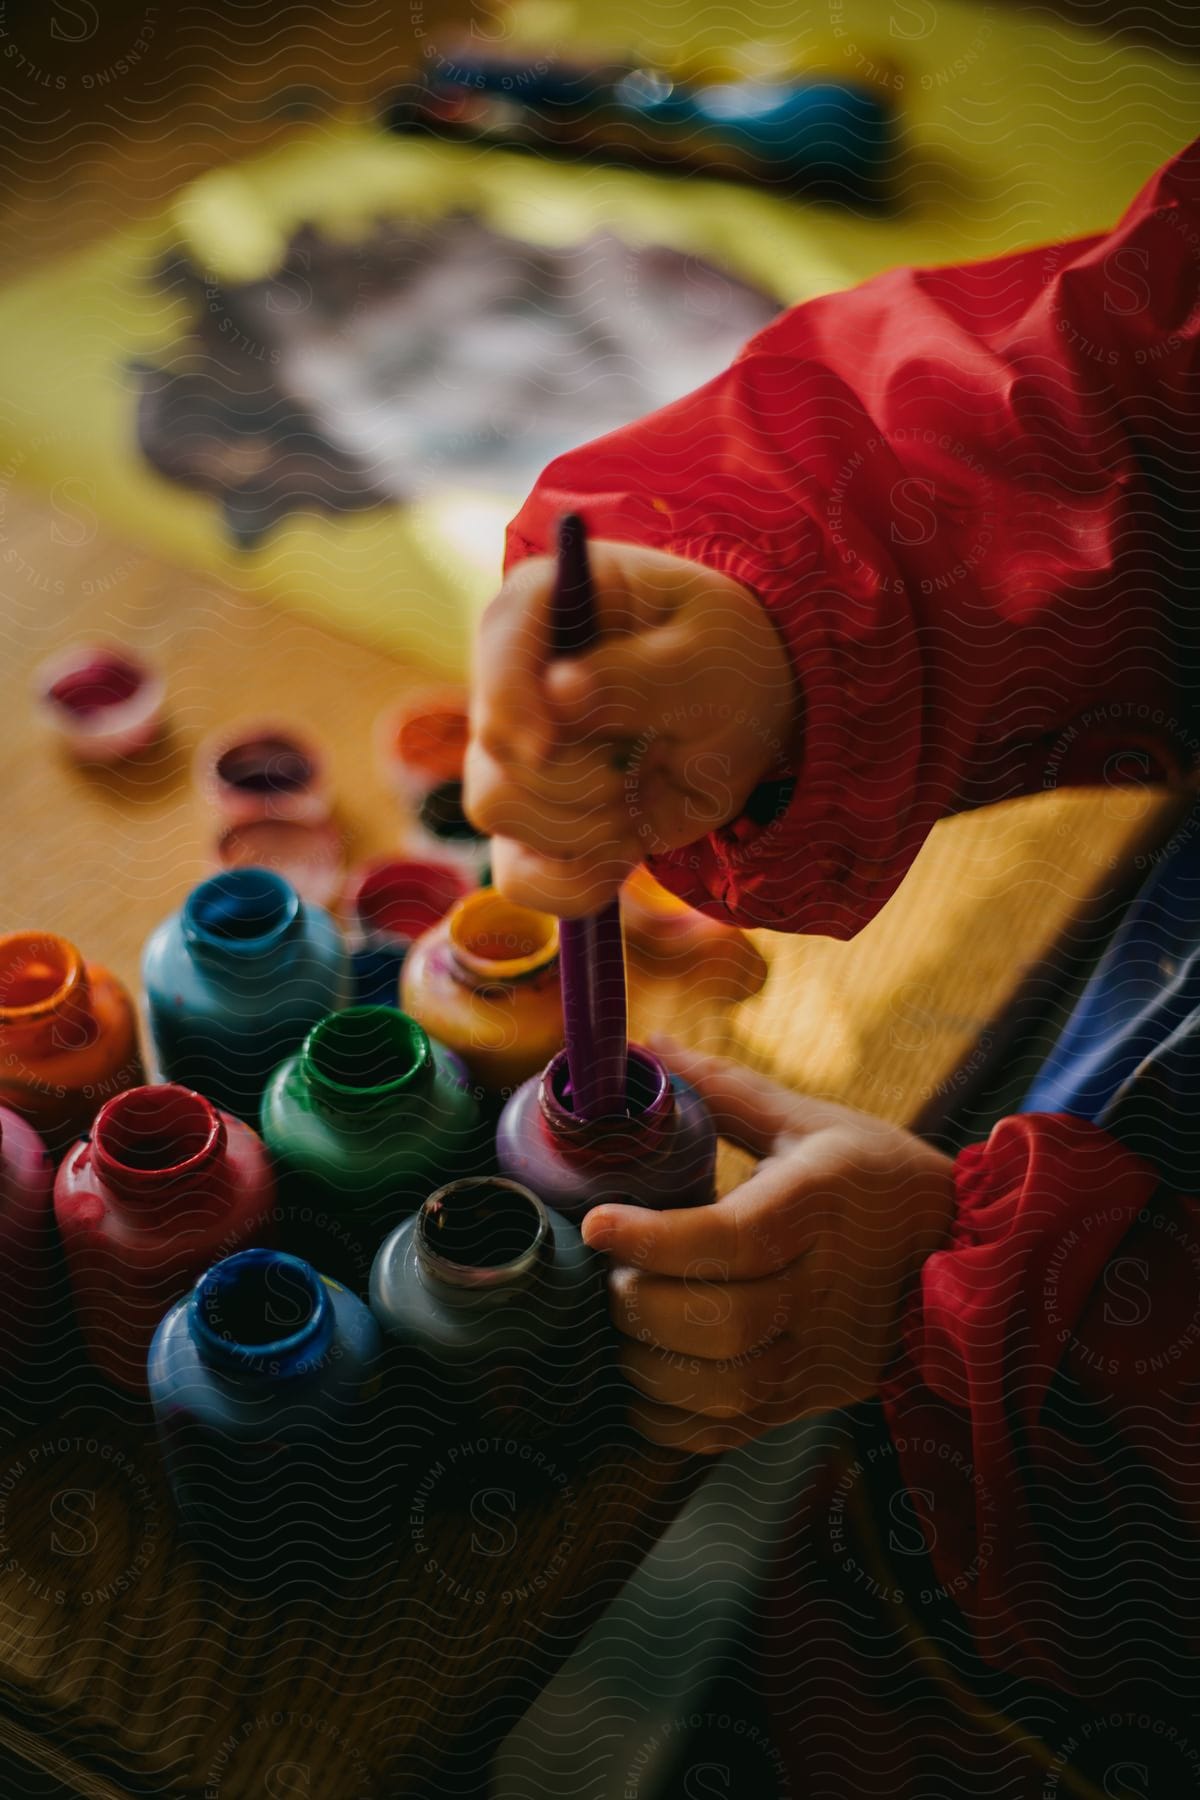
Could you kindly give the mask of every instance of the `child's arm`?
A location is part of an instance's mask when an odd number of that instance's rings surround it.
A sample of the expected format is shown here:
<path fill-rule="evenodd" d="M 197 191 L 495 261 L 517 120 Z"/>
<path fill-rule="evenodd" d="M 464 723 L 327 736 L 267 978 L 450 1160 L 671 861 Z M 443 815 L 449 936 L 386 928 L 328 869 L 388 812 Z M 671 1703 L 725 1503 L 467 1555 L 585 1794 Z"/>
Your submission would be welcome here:
<path fill-rule="evenodd" d="M 945 813 L 1068 782 L 1165 778 L 1196 760 L 1186 628 L 1171 603 L 1172 581 L 1184 589 L 1176 540 L 1200 497 L 1196 395 L 1200 333 L 1200 145 L 1160 171 L 1108 236 L 944 271 L 899 271 L 793 309 L 755 338 L 729 370 L 686 399 L 551 463 L 510 530 L 509 579 L 482 643 L 477 745 L 468 788 L 481 823 L 529 852 L 500 845 L 496 865 L 522 898 L 570 909 L 573 882 L 593 901 L 614 888 L 629 854 L 649 849 L 653 872 L 688 900 L 746 924 L 852 935 L 893 892 L 933 822 Z M 581 510 L 594 536 L 621 544 L 602 552 L 612 593 L 620 557 L 632 591 L 644 585 L 638 551 L 656 550 L 693 566 L 690 625 L 655 660 L 653 617 L 640 615 L 575 671 L 544 682 L 541 626 L 549 565 L 516 566 L 550 547 L 557 516 Z M 705 761 L 675 739 L 695 702 L 711 723 L 714 681 L 727 665 L 740 736 Z M 643 736 L 654 750 L 647 776 L 681 781 L 692 802 L 661 832 L 658 803 L 639 787 Z M 545 734 L 520 741 L 520 715 L 573 739 L 579 752 L 547 762 Z M 765 615 L 740 662 L 720 649 L 753 610 Z M 779 647 L 795 683 L 786 729 L 780 729 Z M 586 817 L 591 835 L 580 854 L 559 855 Z M 613 712 L 626 692 L 637 694 L 636 719 Z M 557 841 L 536 820 L 559 804 Z"/>
<path fill-rule="evenodd" d="M 722 1132 L 763 1159 L 744 1185 L 708 1208 L 656 1213 L 605 1204 L 583 1221 L 585 1238 L 612 1255 L 611 1302 L 641 1430 L 657 1440 L 695 1451 L 719 1452 L 782 1422 L 880 1394 L 912 1512 L 902 1521 L 904 1545 L 918 1523 L 941 1596 L 959 1606 L 985 1659 L 1075 1691 L 1104 1690 L 1194 1651 L 1194 1582 L 1200 1538 L 1200 1205 L 1159 1191 L 1157 1172 L 1098 1127 L 1051 1114 L 1010 1117 L 953 1163 L 905 1131 L 848 1109 L 798 1097 L 733 1064 L 671 1048 L 669 1062 L 706 1097 Z"/>

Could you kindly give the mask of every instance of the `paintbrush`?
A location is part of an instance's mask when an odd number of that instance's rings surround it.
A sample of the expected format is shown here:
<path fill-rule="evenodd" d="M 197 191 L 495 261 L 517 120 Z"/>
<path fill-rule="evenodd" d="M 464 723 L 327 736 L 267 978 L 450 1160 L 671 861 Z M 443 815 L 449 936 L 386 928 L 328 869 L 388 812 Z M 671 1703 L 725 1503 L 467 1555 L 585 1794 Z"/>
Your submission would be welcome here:
<path fill-rule="evenodd" d="M 563 920 L 560 927 L 561 966 L 565 1037 L 572 1111 L 587 1120 L 626 1113 L 627 1017 L 624 952 L 619 904 L 616 899 L 599 912 L 579 920 Z M 551 654 L 556 657 L 578 657 L 596 642 L 597 626 L 584 520 L 574 513 L 560 519 L 557 537 L 557 571 L 551 610 Z"/>

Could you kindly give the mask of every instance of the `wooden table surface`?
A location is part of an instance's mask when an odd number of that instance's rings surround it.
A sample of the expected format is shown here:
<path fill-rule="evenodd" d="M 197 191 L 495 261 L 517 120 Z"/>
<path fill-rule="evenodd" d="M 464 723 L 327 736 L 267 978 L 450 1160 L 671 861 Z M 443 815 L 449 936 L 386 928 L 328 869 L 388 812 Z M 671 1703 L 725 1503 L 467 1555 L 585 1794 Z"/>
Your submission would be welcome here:
<path fill-rule="evenodd" d="M 552 1453 L 530 1484 L 489 1472 L 469 1442 L 405 1475 L 409 1504 L 387 1578 L 338 1602 L 277 1604 L 212 1588 L 176 1540 L 155 1449 L 143 1423 L 82 1379 L 32 1432 L 0 1432 L 0 1741 L 59 1771 L 67 1791 L 105 1796 L 144 1792 L 235 1799 L 301 1793 L 337 1800 L 477 1788 L 488 1742 L 516 1716 L 672 1516 L 695 1473 L 681 1457 L 612 1439 L 578 1469 Z M 76 503 L 24 493 L 5 476 L 0 534 L 0 780 L 5 798 L 6 850 L 0 865 L 0 930 L 29 924 L 60 931 L 133 983 L 144 935 L 206 869 L 208 830 L 188 779 L 194 745 L 212 725 L 252 713 L 303 719 L 328 745 L 348 855 L 394 844 L 398 823 L 371 764 L 370 732 L 377 713 L 421 675 L 113 541 Z M 763 996 L 733 1014 L 711 973 L 638 985 L 635 1016 L 712 1048 L 732 1048 L 787 1078 L 904 1121 L 955 1094 L 1005 1004 L 1088 898 L 1116 891 L 1135 842 L 1165 822 L 1167 803 L 1141 794 L 1049 795 L 939 828 L 898 898 L 853 945 L 763 940 L 773 968 Z M 208 164 L 275 140 L 293 107 L 374 93 L 397 66 L 396 46 L 375 6 L 288 7 L 285 47 L 267 6 L 237 8 L 241 38 L 215 37 L 200 8 L 164 22 L 151 69 L 133 73 L 120 107 L 61 106 L 54 94 L 20 93 L 19 148 L 1 239 L 10 269 L 58 251 L 147 207 Z M 26 691 L 30 669 L 51 647 L 93 630 L 135 644 L 169 672 L 171 731 L 159 755 L 120 774 L 83 773 L 39 744 Z"/>

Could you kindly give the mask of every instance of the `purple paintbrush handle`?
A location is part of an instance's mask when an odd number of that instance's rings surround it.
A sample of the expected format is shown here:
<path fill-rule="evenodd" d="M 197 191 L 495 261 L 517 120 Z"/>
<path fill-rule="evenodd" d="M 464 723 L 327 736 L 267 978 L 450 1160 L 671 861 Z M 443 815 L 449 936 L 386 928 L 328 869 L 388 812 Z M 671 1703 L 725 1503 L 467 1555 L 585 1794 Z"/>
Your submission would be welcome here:
<path fill-rule="evenodd" d="M 615 900 L 596 914 L 577 920 L 564 920 L 559 926 L 565 1035 L 572 1109 L 580 1118 L 593 1119 L 623 1114 L 626 1109 L 627 1022 L 623 941 L 619 905 Z"/>
<path fill-rule="evenodd" d="M 614 901 L 599 913 L 580 920 L 564 920 L 559 928 L 565 1037 L 573 1110 L 584 1120 L 622 1114 L 626 1111 L 627 1017 L 623 936 L 618 902 Z M 551 648 L 556 657 L 580 655 L 596 641 L 596 621 L 584 522 L 578 515 L 568 515 L 559 522 L 557 576 L 551 611 Z"/>

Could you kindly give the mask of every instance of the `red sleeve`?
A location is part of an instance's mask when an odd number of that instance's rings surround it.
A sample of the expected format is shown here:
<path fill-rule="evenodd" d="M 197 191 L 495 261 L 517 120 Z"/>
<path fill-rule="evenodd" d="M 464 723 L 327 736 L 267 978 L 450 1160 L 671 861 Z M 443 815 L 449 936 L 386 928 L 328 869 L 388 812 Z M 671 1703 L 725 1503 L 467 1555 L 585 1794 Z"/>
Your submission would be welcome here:
<path fill-rule="evenodd" d="M 1108 236 L 939 271 L 902 269 L 790 310 L 750 342 L 730 369 L 685 399 L 553 461 L 509 530 L 508 563 L 549 546 L 558 514 L 580 509 L 594 534 L 655 546 L 729 572 L 757 593 L 786 641 L 803 706 L 803 746 L 773 814 L 762 810 L 651 864 L 656 877 L 697 906 L 744 924 L 852 936 L 894 891 L 935 819 L 949 812 L 1073 781 L 1164 777 L 1192 761 L 1178 670 L 1180 637 L 1168 599 L 1174 559 L 1169 534 L 1200 491 L 1197 339 L 1200 314 L 1200 143 L 1159 172 Z M 1164 504 L 1154 467 L 1166 466 L 1174 499 Z"/>
<path fill-rule="evenodd" d="M 1200 1556 L 1200 1205 L 1159 1192 L 1157 1172 L 1097 1127 L 1063 1115 L 1010 1117 L 958 1160 L 958 1214 L 949 1246 L 927 1259 L 907 1306 L 900 1354 L 884 1385 L 884 1408 L 901 1471 L 936 1570 L 939 1597 L 953 1600 L 987 1661 L 1077 1692 L 1106 1692 L 1141 1675 L 1161 1679 L 1167 1659 L 1186 1667 L 1200 1649 L 1196 1593 Z"/>

